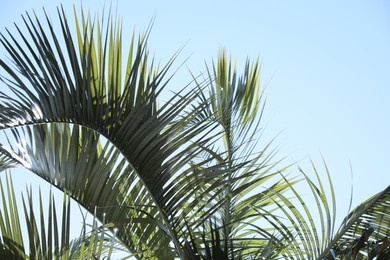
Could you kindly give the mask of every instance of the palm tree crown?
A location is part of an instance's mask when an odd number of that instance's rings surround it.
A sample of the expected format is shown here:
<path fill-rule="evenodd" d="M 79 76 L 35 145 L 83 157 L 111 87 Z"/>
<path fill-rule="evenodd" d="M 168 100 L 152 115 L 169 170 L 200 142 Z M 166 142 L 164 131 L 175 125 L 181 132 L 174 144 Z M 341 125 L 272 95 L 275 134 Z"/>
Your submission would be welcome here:
<path fill-rule="evenodd" d="M 81 18 L 75 13 L 75 30 L 71 29 L 64 9 L 58 8 L 59 29 L 51 22 L 45 12 L 44 21 L 27 13 L 23 18 L 24 28 L 16 26 L 17 33 L 1 34 L 0 41 L 12 63 L 0 60 L 4 73 L 1 77 L 0 129 L 6 134 L 8 144 L 0 146 L 0 170 L 6 170 L 15 167 L 24 167 L 64 192 L 62 225 L 58 224 L 54 201 L 50 199 L 48 212 L 33 213 L 31 189 L 23 206 L 29 235 L 29 251 L 24 243 L 11 179 L 7 178 L 6 187 L 1 186 L 3 207 L 0 215 L 1 245 L 0 256 L 8 259 L 31 258 L 45 259 L 98 258 L 111 255 L 113 240 L 121 244 L 132 257 L 143 259 L 230 259 L 289 258 L 293 259 L 354 257 L 365 254 L 380 257 L 390 256 L 389 233 L 389 189 L 379 193 L 351 212 L 345 219 L 339 231 L 334 232 L 335 198 L 329 173 L 332 198 L 328 199 L 317 170 L 312 166 L 319 182 L 315 183 L 302 172 L 303 179 L 311 190 L 320 216 L 320 229 L 313 220 L 314 215 L 296 189 L 295 184 L 300 181 L 284 172 L 290 167 L 283 166 L 270 142 L 262 143 L 260 122 L 264 106 L 262 89 L 260 83 L 260 65 L 258 59 L 253 62 L 248 59 L 241 75 L 230 57 L 222 50 L 204 75 L 193 77 L 193 84 L 175 92 L 167 102 L 159 103 L 161 95 L 170 84 L 170 69 L 177 55 L 160 68 L 150 56 L 147 45 L 150 28 L 138 36 L 134 32 L 128 50 L 122 49 L 122 24 L 91 17 L 81 12 Z M 70 197 L 94 215 L 92 231 L 73 241 L 69 238 L 70 220 Z M 44 213 L 48 215 L 45 226 Z M 42 215 L 38 222 L 35 215 Z"/>

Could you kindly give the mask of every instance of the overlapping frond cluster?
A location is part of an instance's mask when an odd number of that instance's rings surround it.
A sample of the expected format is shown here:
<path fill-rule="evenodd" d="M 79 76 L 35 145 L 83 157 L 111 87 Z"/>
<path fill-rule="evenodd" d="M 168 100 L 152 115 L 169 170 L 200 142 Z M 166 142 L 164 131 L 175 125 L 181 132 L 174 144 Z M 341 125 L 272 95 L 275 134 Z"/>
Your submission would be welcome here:
<path fill-rule="evenodd" d="M 12 66 L 0 59 L 0 64 L 9 76 L 0 78 L 11 92 L 2 92 L 0 127 L 5 130 L 10 128 L 18 146 L 2 146 L 4 160 L 12 160 L 27 168 L 61 189 L 69 191 L 73 198 L 91 211 L 97 209 L 97 216 L 101 219 L 103 215 L 118 228 L 118 237 L 134 252 L 140 253 L 140 257 L 152 256 L 171 259 L 172 254 L 182 255 L 181 246 L 188 236 L 188 231 L 202 226 L 203 221 L 213 216 L 220 206 L 218 199 L 225 191 L 225 182 L 231 185 L 234 178 L 242 181 L 240 176 L 226 178 L 233 165 L 226 167 L 227 162 L 220 161 L 210 166 L 211 157 L 199 161 L 199 157 L 219 133 L 214 131 L 215 123 L 211 120 L 191 124 L 210 102 L 201 102 L 194 106 L 194 101 L 199 99 L 202 90 L 179 93 L 161 107 L 157 106 L 157 98 L 167 83 L 164 79 L 174 58 L 159 71 L 154 69 L 154 62 L 149 60 L 146 44 L 148 34 L 142 35 L 136 40 L 134 34 L 130 46 L 126 67 L 122 68 L 123 64 L 121 23 L 102 27 L 99 20 L 94 22 L 83 14 L 80 22 L 76 17 L 76 37 L 73 36 L 64 11 L 60 8 L 58 15 L 60 21 L 61 33 L 56 30 L 46 14 L 46 23 L 27 14 L 24 20 L 28 33 L 16 26 L 20 39 L 9 32 L 1 37 L 1 42 L 13 60 Z M 256 170 L 247 170 L 245 174 L 249 176 L 257 175 Z M 237 194 L 250 186 L 234 189 Z M 242 160 L 238 167 L 248 163 Z M 102 143 L 101 136 L 108 139 Z M 240 91 L 246 91 L 243 84 Z M 191 104 L 192 110 L 185 109 Z"/>
<path fill-rule="evenodd" d="M 274 180 L 279 180 L 279 172 L 284 171 L 283 167 L 277 168 L 278 161 L 273 158 L 275 154 L 270 148 L 271 142 L 259 145 L 261 133 L 260 123 L 263 110 L 262 103 L 262 91 L 260 83 L 260 67 L 258 59 L 253 64 L 248 58 L 241 76 L 230 56 L 229 58 L 225 50 L 221 50 L 217 60 L 211 68 L 207 67 L 207 76 L 203 81 L 195 80 L 200 90 L 205 83 L 207 86 L 200 97 L 202 103 L 207 105 L 201 114 L 194 121 L 198 122 L 204 120 L 213 122 L 222 134 L 218 148 L 219 154 L 205 146 L 203 156 L 211 160 L 210 165 L 223 165 L 226 172 L 221 191 L 217 196 L 220 207 L 214 209 L 211 222 L 206 224 L 210 233 L 217 232 L 220 236 L 221 247 L 225 248 L 224 252 L 230 257 L 234 256 L 244 258 L 259 257 L 259 253 L 269 251 L 263 256 L 268 257 L 277 254 L 276 248 L 269 250 L 270 245 L 269 241 L 275 237 L 273 231 L 267 232 L 259 226 L 258 221 L 271 212 L 264 213 L 268 210 L 272 211 L 270 205 L 275 205 L 274 200 L 280 200 L 276 194 L 284 192 L 289 186 Z M 265 210 L 260 213 L 257 208 Z"/>
<path fill-rule="evenodd" d="M 334 238 L 329 244 L 327 249 L 324 252 L 321 257 L 348 259 L 357 259 L 362 258 L 375 259 L 388 259 L 390 255 L 390 185 L 386 189 L 370 198 L 362 203 L 346 216 L 340 228 Z"/>
<path fill-rule="evenodd" d="M 75 10 L 75 30 L 71 29 L 64 11 L 61 7 L 58 11 L 59 31 L 45 13 L 44 21 L 27 13 L 23 18 L 24 28 L 16 26 L 16 33 L 0 34 L 0 41 L 12 63 L 0 59 L 0 66 L 6 74 L 0 76 L 3 87 L 0 92 L 0 130 L 6 134 L 7 142 L 0 145 L 0 171 L 21 165 L 66 193 L 98 219 L 103 220 L 134 257 L 140 259 L 241 259 L 282 258 L 301 259 L 326 255 L 333 250 L 337 256 L 344 252 L 343 243 L 333 236 L 335 212 L 329 205 L 317 171 L 319 186 L 306 178 L 316 202 L 321 219 L 321 228 L 316 227 L 312 219 L 312 213 L 295 187 L 296 180 L 287 178 L 283 173 L 287 167 L 280 166 L 270 142 L 260 143 L 261 130 L 260 123 L 263 107 L 259 60 L 247 61 L 241 74 L 223 49 L 212 67 L 207 67 L 206 79 L 201 83 L 194 76 L 194 87 L 190 89 L 182 88 L 167 102 L 159 104 L 159 97 L 170 81 L 169 71 L 175 59 L 176 54 L 160 70 L 149 56 L 147 42 L 150 29 L 137 37 L 133 32 L 127 56 L 123 60 L 122 24 L 91 17 L 81 12 L 81 20 Z M 387 232 L 381 239 L 388 239 L 388 229 L 377 223 L 389 223 L 388 213 L 380 214 L 389 199 L 374 204 L 369 201 L 352 213 L 346 222 L 347 229 L 339 231 L 341 235 L 359 230 L 361 214 L 369 214 L 371 222 L 366 221 L 380 233 Z M 3 227 L 1 243 L 4 254 L 12 253 L 9 233 Z M 47 246 L 33 238 L 32 250 Z M 9 213 L 0 214 L 0 224 L 8 217 Z M 19 253 L 24 251 L 22 242 L 18 240 Z M 354 248 L 360 250 L 361 246 L 350 241 Z M 52 228 L 42 235 L 52 235 Z M 333 206 L 335 198 L 331 187 Z M 35 227 L 34 221 L 26 220 Z"/>
<path fill-rule="evenodd" d="M 153 69 L 153 62 L 149 61 L 146 46 L 147 35 L 140 35 L 137 44 L 134 35 L 130 47 L 125 74 L 122 78 L 122 46 L 120 25 L 101 28 L 99 21 L 95 23 L 83 16 L 81 23 L 76 19 L 77 39 L 73 37 L 63 10 L 59 10 L 62 38 L 47 17 L 46 29 L 37 17 L 33 18 L 28 15 L 23 19 L 29 34 L 25 35 L 17 26 L 21 42 L 9 33 L 10 41 L 3 34 L 1 42 L 14 60 L 13 68 L 1 60 L 1 65 L 10 77 L 1 79 L 14 94 L 2 93 L 0 124 L 2 129 L 11 129 L 16 141 L 24 146 L 13 151 L 3 148 L 3 154 L 17 162 L 30 161 L 28 168 L 59 188 L 70 191 L 72 196 L 92 212 L 97 206 L 100 220 L 105 212 L 109 220 L 119 225 L 118 234 L 132 250 L 139 252 L 160 250 L 165 247 L 171 247 L 168 242 L 173 241 L 178 246 L 173 221 L 179 214 L 176 209 L 187 203 L 186 196 L 191 196 L 193 172 L 188 164 L 199 149 L 188 141 L 197 138 L 199 143 L 206 143 L 207 139 L 199 134 L 210 126 L 204 123 L 182 132 L 187 120 L 175 121 L 183 109 L 196 97 L 197 93 L 190 93 L 176 97 L 174 106 L 169 103 L 157 108 L 157 97 L 166 83 L 163 79 L 172 61 L 159 72 Z M 188 181 L 175 183 L 172 179 L 178 173 L 185 174 Z M 109 140 L 101 148 L 100 135 Z M 176 226 L 185 225 L 179 222 Z"/>
<path fill-rule="evenodd" d="M 0 248 L 0 259 L 90 259 L 105 256 L 110 257 L 113 249 L 109 242 L 113 241 L 116 237 L 111 237 L 104 232 L 113 225 L 111 224 L 104 224 L 98 228 L 95 217 L 92 222 L 94 223 L 91 231 L 87 232 L 87 226 L 84 221 L 81 234 L 78 240 L 74 241 L 70 238 L 71 212 L 71 197 L 65 192 L 63 196 L 62 213 L 62 217 L 58 212 L 54 197 L 50 190 L 47 208 L 44 204 L 42 194 L 39 190 L 39 199 L 34 198 L 32 188 L 27 188 L 27 196 L 22 198 L 23 206 L 23 210 L 19 210 L 17 198 L 14 191 L 11 175 L 7 174 L 5 184 L 0 181 L 0 189 L 2 209 L 2 214 L 0 214 L 0 229 L 2 236 L 2 245 Z M 23 232 L 20 224 L 25 217 L 26 222 L 27 234 Z M 28 244 L 24 244 L 24 237 L 28 236 Z M 38 208 L 34 206 L 34 202 L 38 204 Z"/>

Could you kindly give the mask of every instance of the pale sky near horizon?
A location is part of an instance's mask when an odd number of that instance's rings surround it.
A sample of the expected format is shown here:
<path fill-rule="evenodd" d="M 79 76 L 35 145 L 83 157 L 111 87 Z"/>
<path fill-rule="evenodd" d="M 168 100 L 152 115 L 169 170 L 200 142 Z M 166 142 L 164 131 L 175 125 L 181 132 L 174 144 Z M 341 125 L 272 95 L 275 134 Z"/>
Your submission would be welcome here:
<path fill-rule="evenodd" d="M 139 32 L 146 28 L 152 17 L 156 15 L 149 45 L 157 60 L 166 61 L 180 48 L 185 45 L 178 59 L 177 66 L 189 56 L 186 66 L 194 73 L 205 72 L 204 62 L 216 58 L 219 47 L 224 47 L 236 58 L 239 66 L 243 66 L 247 56 L 254 59 L 259 56 L 262 62 L 262 85 L 266 87 L 267 104 L 264 118 L 265 130 L 264 136 L 269 141 L 274 135 L 279 134 L 275 142 L 280 148 L 279 156 L 286 156 L 286 162 L 298 161 L 307 169 L 310 156 L 323 174 L 321 156 L 325 158 L 333 179 L 342 210 L 348 207 L 349 191 L 353 182 L 354 194 L 353 201 L 354 206 L 388 186 L 390 182 L 390 173 L 386 166 L 390 158 L 390 3 L 384 0 L 362 1 L 173 1 L 124 1 L 113 1 L 112 7 L 123 20 L 123 27 L 128 28 L 129 36 L 134 28 Z M 42 5 L 53 19 L 57 18 L 55 7 L 61 3 L 71 18 L 74 3 L 79 10 L 82 2 L 83 8 L 102 11 L 104 6 L 108 9 L 111 1 L 64 1 L 52 0 L 16 1 L 0 0 L 0 32 L 5 33 L 5 27 L 11 28 L 14 21 L 21 25 L 20 14 L 33 9 L 42 17 Z M 173 83 L 184 87 L 191 79 L 186 67 L 182 67 Z M 0 57 L 4 58 L 4 49 L 0 48 Z M 353 181 L 350 175 L 350 163 L 353 170 Z M 345 215 L 347 211 L 339 211 L 340 217 Z"/>

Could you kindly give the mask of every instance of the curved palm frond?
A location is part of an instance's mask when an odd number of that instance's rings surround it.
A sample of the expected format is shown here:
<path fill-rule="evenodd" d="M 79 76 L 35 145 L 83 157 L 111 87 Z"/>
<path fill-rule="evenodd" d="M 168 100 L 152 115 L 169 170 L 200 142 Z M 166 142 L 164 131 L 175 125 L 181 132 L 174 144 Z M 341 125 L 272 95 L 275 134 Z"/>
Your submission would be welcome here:
<path fill-rule="evenodd" d="M 275 192 L 279 199 L 276 203 L 278 210 L 272 214 L 267 214 L 262 208 L 257 208 L 275 229 L 273 235 L 279 243 L 279 248 L 275 249 L 279 251 L 278 257 L 285 259 L 364 259 L 368 257 L 368 259 L 387 259 L 390 251 L 389 237 L 390 231 L 389 205 L 390 201 L 390 186 L 381 192 L 364 202 L 353 210 L 344 220 L 337 232 L 335 232 L 336 208 L 336 197 L 329 171 L 324 161 L 324 166 L 326 170 L 331 198 L 328 198 L 324 183 L 321 179 L 320 174 L 313 163 L 311 163 L 318 183 L 313 182 L 301 169 L 318 209 L 316 210 L 308 204 L 308 199 L 303 197 L 292 182 L 285 178 L 285 182 L 290 188 L 287 196 L 281 193 Z"/>
<path fill-rule="evenodd" d="M 319 259 L 333 259 L 338 258 L 355 259 L 360 257 L 366 257 L 369 259 L 386 259 L 390 257 L 390 185 L 387 188 L 362 203 L 353 210 L 343 221 L 340 228 L 332 240 L 327 247 L 319 257 Z"/>
<path fill-rule="evenodd" d="M 157 107 L 157 98 L 167 83 L 163 81 L 174 58 L 160 71 L 154 71 L 154 62 L 149 62 L 146 47 L 147 35 L 141 36 L 136 45 L 134 35 L 130 48 L 124 81 L 122 81 L 122 58 L 121 25 L 109 25 L 103 29 L 83 16 L 80 26 L 76 17 L 77 41 L 73 38 L 63 9 L 58 11 L 63 36 L 61 40 L 46 14 L 48 32 L 38 17 L 32 18 L 29 14 L 24 18 L 27 35 L 17 26 L 21 41 L 17 40 L 10 32 L 0 40 L 14 62 L 15 70 L 0 59 L 0 64 L 10 77 L 1 79 L 14 94 L 2 93 L 0 124 L 1 129 L 12 129 L 19 144 L 23 143 L 26 135 L 30 137 L 29 154 L 31 161 L 30 169 L 50 182 L 69 192 L 91 212 L 96 207 L 112 206 L 133 209 L 133 205 L 128 205 L 128 200 L 136 198 L 135 203 L 152 209 L 146 213 L 151 216 L 146 224 L 151 224 L 150 219 L 154 218 L 153 228 L 159 230 L 145 232 L 142 218 L 137 219 L 138 224 L 133 226 L 139 236 L 148 237 L 149 248 L 154 256 L 165 257 L 160 251 L 168 248 L 166 241 L 173 241 L 176 253 L 180 255 L 180 243 L 176 237 L 184 225 L 183 208 L 187 207 L 188 198 L 195 197 L 194 183 L 200 172 L 194 173 L 190 163 L 202 150 L 195 144 L 206 145 L 212 138 L 208 134 L 212 129 L 211 123 L 204 123 L 190 128 L 186 127 L 203 106 L 182 118 L 181 113 L 197 96 L 197 91 L 177 95 L 161 107 Z M 129 166 L 125 174 L 119 171 L 108 173 L 118 153 L 107 147 L 112 157 L 108 162 L 100 155 L 101 151 L 93 152 L 95 131 L 105 137 L 124 157 Z M 129 249 L 134 250 L 133 240 L 140 239 L 118 231 Z M 205 177 L 212 184 L 220 181 L 214 176 L 223 174 L 222 170 L 208 176 L 204 170 Z M 59 123 L 70 123 L 74 125 L 71 135 L 69 128 L 61 129 Z M 86 186 L 102 189 L 89 194 L 84 190 Z M 106 197 L 103 190 L 114 193 L 118 188 L 120 193 Z M 85 171 L 77 171 L 71 176 L 70 170 L 78 170 L 78 166 Z M 33 129 L 19 127 L 33 124 Z M 15 160 L 16 152 L 8 155 Z M 93 165 L 94 157 L 98 157 L 97 164 Z M 181 181 L 176 181 L 178 175 L 182 176 Z M 55 126 L 43 126 L 57 122 Z M 137 196 L 129 193 L 138 191 Z M 102 219 L 103 211 L 97 216 Z M 105 164 L 112 164 L 105 170 Z M 117 189 L 109 190 L 117 184 Z M 77 124 L 83 127 L 78 131 Z"/>
<path fill-rule="evenodd" d="M 161 236 L 159 243 L 165 243 L 168 247 L 169 241 L 166 237 L 166 230 L 158 227 L 164 227 L 158 215 L 157 208 L 148 196 L 148 192 L 135 173 L 117 149 L 111 143 L 101 139 L 100 135 L 88 128 L 61 123 L 51 123 L 53 124 L 19 127 L 17 131 L 13 131 L 16 142 L 26 144 L 19 149 L 20 157 L 26 156 L 30 164 L 29 169 L 58 188 L 65 191 L 70 190 L 73 198 L 84 207 L 100 219 L 106 219 L 115 224 L 117 237 L 123 241 L 132 252 L 141 252 L 152 246 L 148 235 L 153 234 Z M 21 140 L 21 136 L 28 139 Z M 132 236 L 128 235 L 131 230 Z"/>
<path fill-rule="evenodd" d="M 295 183 L 283 177 L 285 182 L 289 187 L 289 191 L 287 195 L 276 193 L 280 200 L 275 202 L 278 206 L 278 211 L 273 213 L 279 217 L 273 217 L 268 219 L 274 226 L 283 227 L 278 229 L 274 235 L 280 239 L 280 256 L 286 259 L 316 259 L 321 253 L 333 237 L 336 214 L 336 199 L 332 181 L 326 164 L 324 160 L 324 166 L 326 173 L 331 198 L 329 199 L 327 195 L 328 193 L 325 189 L 325 184 L 321 177 L 316 167 L 312 161 L 312 167 L 317 180 L 317 184 L 301 169 L 298 170 L 303 174 L 308 190 L 311 191 L 309 199 L 305 198 L 295 186 Z M 310 199 L 316 203 L 315 207 L 307 203 Z"/>

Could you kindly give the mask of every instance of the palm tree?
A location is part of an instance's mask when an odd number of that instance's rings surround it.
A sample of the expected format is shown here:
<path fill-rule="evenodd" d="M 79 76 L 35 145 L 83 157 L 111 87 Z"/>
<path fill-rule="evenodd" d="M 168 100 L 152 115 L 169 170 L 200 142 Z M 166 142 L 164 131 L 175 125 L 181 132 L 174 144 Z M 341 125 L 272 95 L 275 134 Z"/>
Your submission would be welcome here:
<path fill-rule="evenodd" d="M 331 185 L 332 199 L 328 199 L 316 168 L 317 184 L 302 174 L 318 206 L 320 229 L 314 221 L 314 215 L 296 189 L 296 183 L 302 181 L 286 173 L 290 166 L 283 166 L 270 142 L 262 143 L 260 121 L 264 105 L 260 83 L 260 66 L 258 60 L 246 62 L 242 75 L 238 74 L 235 63 L 222 51 L 204 76 L 193 76 L 193 85 L 182 87 L 163 103 L 158 103 L 171 80 L 170 69 L 175 61 L 177 54 L 163 66 L 156 65 L 149 55 L 147 44 L 150 28 L 138 36 L 134 32 L 125 61 L 122 46 L 122 24 L 110 22 L 81 13 L 81 20 L 75 11 L 75 30 L 71 29 L 63 8 L 58 8 L 59 31 L 45 12 L 44 21 L 27 13 L 24 17 L 24 29 L 16 25 L 17 33 L 1 34 L 0 40 L 12 63 L 0 60 L 5 75 L 0 78 L 3 86 L 0 96 L 0 128 L 7 138 L 7 145 L 1 144 L 0 169 L 4 171 L 16 167 L 24 167 L 64 192 L 62 220 L 59 224 L 54 201 L 50 198 L 47 212 L 42 205 L 39 212 L 34 212 L 32 191 L 28 189 L 28 195 L 23 205 L 28 235 L 28 247 L 24 244 L 19 215 L 22 211 L 17 206 L 11 179 L 7 177 L 6 186 L 1 185 L 3 208 L 0 215 L 1 245 L 0 257 L 8 259 L 66 259 L 70 258 L 93 259 L 111 255 L 114 240 L 136 259 L 250 259 L 289 258 L 293 259 L 347 257 L 354 257 L 368 252 L 370 256 L 389 257 L 389 188 L 364 203 L 349 214 L 338 232 L 334 233 L 335 208 L 335 195 Z M 71 241 L 69 212 L 71 199 L 94 215 L 91 233 L 83 232 L 79 239 Z"/>

